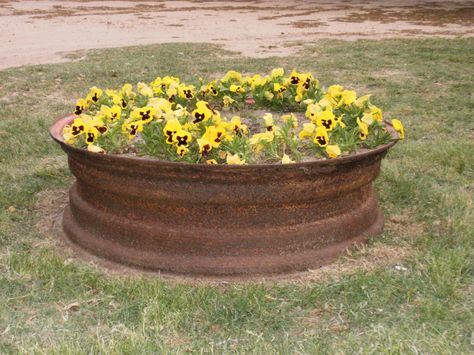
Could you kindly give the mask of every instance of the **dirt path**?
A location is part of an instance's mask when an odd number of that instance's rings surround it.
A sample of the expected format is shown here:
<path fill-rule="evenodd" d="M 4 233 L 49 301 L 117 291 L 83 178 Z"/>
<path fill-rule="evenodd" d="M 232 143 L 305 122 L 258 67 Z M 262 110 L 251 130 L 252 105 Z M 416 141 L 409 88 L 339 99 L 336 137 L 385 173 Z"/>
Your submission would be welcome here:
<path fill-rule="evenodd" d="M 109 1 L 12 1 L 0 0 L 0 69 L 30 64 L 49 63 L 71 60 L 87 49 L 173 42 L 206 42 L 220 44 L 227 49 L 240 52 L 244 55 L 258 57 L 291 54 L 303 44 L 322 38 L 333 38 L 351 40 L 362 38 L 416 37 L 431 36 L 453 37 L 474 35 L 474 1 L 428 1 L 400 0 L 395 7 L 392 1 L 386 0 L 342 1 L 299 1 L 295 3 L 288 1 Z M 71 51 L 79 51 L 72 55 Z"/>

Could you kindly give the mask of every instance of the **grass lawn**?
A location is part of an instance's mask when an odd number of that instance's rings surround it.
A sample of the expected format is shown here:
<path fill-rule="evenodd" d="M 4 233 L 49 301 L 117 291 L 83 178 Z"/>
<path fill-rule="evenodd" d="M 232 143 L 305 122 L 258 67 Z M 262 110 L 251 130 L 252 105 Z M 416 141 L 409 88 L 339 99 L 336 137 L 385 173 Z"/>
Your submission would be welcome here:
<path fill-rule="evenodd" d="M 303 52 L 284 58 L 253 59 L 241 57 L 210 45 L 176 44 L 93 51 L 85 60 L 64 64 L 30 66 L 0 72 L 0 353 L 46 353 L 50 354 L 103 353 L 149 354 L 158 353 L 387 353 L 393 354 L 418 353 L 472 353 L 474 349 L 474 208 L 474 39 L 418 39 L 350 42 L 326 40 L 307 46 Z M 295 282 L 206 285 L 181 284 L 150 278 L 110 276 L 92 265 L 73 260 L 58 248 L 56 238 L 45 230 L 43 220 L 57 196 L 63 196 L 72 182 L 65 155 L 49 137 L 47 129 L 56 117 L 70 111 L 75 101 L 93 85 L 115 87 L 124 82 L 152 81 L 157 75 L 172 74 L 186 80 L 199 76 L 210 78 L 232 69 L 250 72 L 266 72 L 276 66 L 312 71 L 324 85 L 338 83 L 357 90 L 359 94 L 374 93 L 373 102 L 385 109 L 386 117 L 399 116 L 406 125 L 408 140 L 395 146 L 384 161 L 381 175 L 376 183 L 387 220 L 384 235 L 371 241 L 370 247 L 350 257 L 363 262 L 371 250 L 404 250 L 404 259 L 374 267 L 342 271 L 326 278 Z"/>

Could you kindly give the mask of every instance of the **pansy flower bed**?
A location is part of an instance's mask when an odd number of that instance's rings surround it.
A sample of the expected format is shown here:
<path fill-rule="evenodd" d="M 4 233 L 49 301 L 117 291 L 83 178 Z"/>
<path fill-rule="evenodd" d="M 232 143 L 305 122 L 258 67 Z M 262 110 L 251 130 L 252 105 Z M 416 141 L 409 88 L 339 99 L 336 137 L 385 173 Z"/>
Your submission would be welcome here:
<path fill-rule="evenodd" d="M 74 109 L 75 119 L 63 129 L 63 140 L 68 144 L 100 153 L 133 155 L 155 157 L 161 160 L 211 164 L 238 164 L 287 163 L 336 158 L 380 146 L 396 138 L 388 130 L 380 108 L 371 103 L 370 95 L 359 96 L 353 91 L 336 84 L 324 89 L 312 73 L 304 73 L 293 70 L 286 75 L 282 68 L 275 68 L 266 77 L 258 74 L 247 76 L 235 71 L 229 71 L 222 78 L 206 82 L 200 78 L 194 83 L 184 83 L 179 78 L 170 76 L 158 77 L 150 83 L 138 83 L 135 87 L 127 83 L 117 90 L 92 87 L 86 97 L 78 100 Z M 404 127 L 398 119 L 391 119 L 391 126 L 398 134 L 399 140 L 404 138 Z"/>

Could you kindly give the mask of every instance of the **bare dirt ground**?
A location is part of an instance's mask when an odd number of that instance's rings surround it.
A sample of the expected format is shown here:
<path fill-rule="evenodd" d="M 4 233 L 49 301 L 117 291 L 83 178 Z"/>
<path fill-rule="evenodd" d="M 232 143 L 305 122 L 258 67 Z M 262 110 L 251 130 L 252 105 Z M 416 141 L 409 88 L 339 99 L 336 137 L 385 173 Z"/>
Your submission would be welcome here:
<path fill-rule="evenodd" d="M 71 60 L 85 54 L 87 49 L 176 42 L 201 42 L 214 43 L 247 56 L 260 57 L 292 54 L 304 44 L 322 38 L 353 40 L 361 38 L 380 39 L 395 37 L 419 37 L 430 36 L 451 37 L 474 36 L 474 1 L 439 1 L 401 0 L 396 2 L 387 0 L 319 1 L 302 0 L 297 2 L 285 1 L 144 1 L 53 1 L 49 0 L 27 1 L 0 0 L 0 69 L 31 64 L 51 63 Z"/>

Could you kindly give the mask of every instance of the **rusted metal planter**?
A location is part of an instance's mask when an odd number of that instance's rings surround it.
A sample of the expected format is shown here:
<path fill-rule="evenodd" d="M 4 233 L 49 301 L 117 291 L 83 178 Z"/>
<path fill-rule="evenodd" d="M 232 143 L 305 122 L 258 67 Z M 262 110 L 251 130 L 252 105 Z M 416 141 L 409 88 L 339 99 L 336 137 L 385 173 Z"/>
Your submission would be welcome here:
<path fill-rule="evenodd" d="M 379 234 L 383 228 L 383 217 L 372 183 L 379 173 L 381 160 L 393 142 L 362 153 L 335 159 L 283 165 L 246 165 L 240 166 L 189 164 L 114 155 L 97 154 L 65 144 L 62 138 L 63 126 L 72 122 L 73 116 L 66 116 L 56 121 L 50 128 L 50 133 L 68 155 L 69 168 L 77 179 L 70 191 L 70 202 L 64 212 L 63 226 L 66 237 L 74 244 L 93 254 L 121 264 L 175 274 L 215 276 L 240 276 L 244 277 L 301 271 L 326 264 L 352 244 L 366 241 L 367 237 Z"/>

